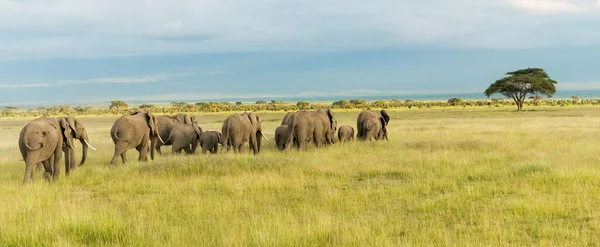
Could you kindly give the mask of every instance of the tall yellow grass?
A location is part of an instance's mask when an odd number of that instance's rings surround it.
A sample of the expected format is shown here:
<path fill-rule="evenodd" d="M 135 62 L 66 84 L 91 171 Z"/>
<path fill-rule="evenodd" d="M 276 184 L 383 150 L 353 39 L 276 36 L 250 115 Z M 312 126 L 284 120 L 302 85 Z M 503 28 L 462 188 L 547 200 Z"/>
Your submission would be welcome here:
<path fill-rule="evenodd" d="M 595 245 L 600 243 L 600 115 L 595 107 L 556 107 L 516 113 L 508 109 L 416 109 L 391 111 L 392 120 L 389 126 L 390 142 L 358 142 L 299 152 L 280 153 L 270 141 L 259 156 L 226 154 L 186 156 L 165 155 L 150 163 L 136 163 L 137 153 L 133 150 L 128 152 L 130 163 L 111 170 L 108 165 L 114 147 L 108 133 L 115 117 L 81 117 L 98 151 L 91 152 L 89 161 L 67 178 L 63 174 L 58 182 L 44 182 L 38 172 L 36 181 L 26 186 L 21 185 L 24 168 L 17 146 L 18 132 L 29 119 L 1 119 L 2 137 L 0 144 L 0 246 L 45 245 L 73 246 L 88 245 L 185 246 L 189 245 L 262 246 L 323 246 L 458 245 Z M 198 115 L 202 129 L 218 131 L 227 114 Z M 270 139 L 284 113 L 263 113 L 263 127 Z M 336 113 L 339 124 L 356 125 L 357 110 Z"/>

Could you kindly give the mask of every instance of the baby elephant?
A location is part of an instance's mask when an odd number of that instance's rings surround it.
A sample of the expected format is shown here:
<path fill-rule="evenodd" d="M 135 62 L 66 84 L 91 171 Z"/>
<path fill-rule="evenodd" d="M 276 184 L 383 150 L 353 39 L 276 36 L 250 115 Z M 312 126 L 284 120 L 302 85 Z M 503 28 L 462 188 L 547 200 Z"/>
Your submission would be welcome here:
<path fill-rule="evenodd" d="M 218 151 L 218 146 L 220 142 L 221 144 L 221 133 L 217 131 L 207 131 L 202 133 L 200 137 L 200 145 L 202 148 L 202 153 L 205 154 L 207 150 L 211 152 L 212 154 L 216 154 Z"/>
<path fill-rule="evenodd" d="M 346 125 L 342 125 L 338 130 L 338 138 L 340 143 L 344 142 L 353 141 L 355 136 L 354 134 L 355 132 L 353 127 Z"/>
<path fill-rule="evenodd" d="M 288 127 L 287 125 L 280 125 L 280 126 L 276 128 L 275 133 L 275 138 L 274 138 L 276 145 L 277 146 L 279 150 L 284 150 L 286 146 L 287 141 L 289 136 Z M 294 142 L 295 144 L 295 139 Z"/>
<path fill-rule="evenodd" d="M 183 150 L 188 154 L 194 154 L 198 145 L 199 140 L 202 134 L 202 130 L 197 124 L 193 123 L 191 124 L 178 124 L 171 130 L 168 141 L 172 141 L 172 153 L 179 153 Z"/>

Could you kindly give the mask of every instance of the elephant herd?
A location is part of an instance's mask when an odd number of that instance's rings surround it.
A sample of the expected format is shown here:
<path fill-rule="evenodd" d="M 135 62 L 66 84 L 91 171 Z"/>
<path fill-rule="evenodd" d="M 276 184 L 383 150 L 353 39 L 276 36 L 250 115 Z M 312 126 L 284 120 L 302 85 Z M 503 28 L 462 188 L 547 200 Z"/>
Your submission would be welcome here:
<path fill-rule="evenodd" d="M 123 163 L 127 162 L 126 151 L 135 148 L 139 153 L 138 161 L 148 161 L 148 151 L 152 160 L 157 152 L 161 154 L 161 146 L 172 146 L 171 153 L 181 153 L 194 154 L 200 145 L 203 152 L 218 153 L 219 144 L 229 152 L 232 147 L 235 153 L 240 153 L 244 144 L 249 142 L 249 147 L 255 155 L 260 153 L 263 138 L 268 140 L 263 133 L 259 116 L 253 113 L 232 114 L 224 120 L 221 131 L 205 131 L 199 126 L 196 118 L 190 114 L 183 114 L 155 116 L 151 113 L 138 110 L 130 114 L 122 116 L 115 121 L 110 131 L 110 135 L 115 147 L 110 163 L 113 168 L 120 157 Z M 317 148 L 339 142 L 353 141 L 355 137 L 359 140 L 388 140 L 386 127 L 391 118 L 385 111 L 362 111 L 357 118 L 357 133 L 352 126 L 345 125 L 338 127 L 331 109 L 320 109 L 315 111 L 302 110 L 288 113 L 283 119 L 280 126 L 275 129 L 275 144 L 281 150 L 287 150 L 295 147 L 299 150 L 305 150 L 308 144 L 313 143 Z M 19 136 L 19 146 L 26 168 L 23 182 L 27 183 L 34 175 L 33 167 L 44 168 L 44 178 L 48 180 L 52 178 L 57 179 L 60 173 L 60 161 L 64 152 L 67 177 L 75 167 L 73 139 L 78 139 L 82 145 L 82 157 L 78 166 L 83 165 L 87 158 L 88 148 L 95 150 L 89 143 L 88 135 L 83 124 L 73 117 L 47 118 L 43 117 L 31 121 L 22 130 Z"/>

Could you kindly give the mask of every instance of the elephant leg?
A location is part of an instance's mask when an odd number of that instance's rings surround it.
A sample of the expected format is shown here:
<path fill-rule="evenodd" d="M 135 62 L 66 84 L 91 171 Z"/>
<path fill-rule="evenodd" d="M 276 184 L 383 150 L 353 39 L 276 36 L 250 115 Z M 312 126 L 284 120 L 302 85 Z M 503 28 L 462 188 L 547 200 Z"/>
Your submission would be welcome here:
<path fill-rule="evenodd" d="M 203 144 L 201 152 L 203 153 L 201 154 L 206 154 L 207 150 L 209 150 L 207 144 L 205 147 Z"/>
<path fill-rule="evenodd" d="M 188 146 L 187 145 L 184 149 L 185 153 L 189 155 L 190 154 L 192 154 L 192 151 L 190 147 Z"/>
<path fill-rule="evenodd" d="M 62 152 L 60 148 L 57 148 L 54 154 L 53 165 L 53 171 L 52 176 L 54 180 L 57 180 L 59 178 L 60 172 L 60 161 L 62 157 Z"/>
<path fill-rule="evenodd" d="M 69 149 L 70 148 L 66 147 L 62 149 L 65 155 L 65 170 L 66 176 L 69 176 L 70 174 L 70 170 L 71 166 L 70 161 L 73 160 L 71 157 L 73 154 Z"/>
<path fill-rule="evenodd" d="M 49 181 L 51 177 L 52 171 L 52 166 L 51 162 L 53 158 L 51 156 L 51 158 L 47 160 L 42 162 L 44 170 L 44 174 L 43 176 L 46 181 Z"/>
<path fill-rule="evenodd" d="M 215 154 L 218 153 L 219 148 L 218 145 L 219 144 L 215 145 L 214 149 L 213 147 L 213 152 L 211 153 Z"/>
<path fill-rule="evenodd" d="M 142 142 L 147 144 L 141 144 L 140 146 L 136 147 L 137 151 L 139 152 L 139 156 L 138 161 L 143 162 L 147 162 L 148 160 L 147 154 L 148 152 L 148 146 L 147 142 Z"/>
<path fill-rule="evenodd" d="M 38 172 L 43 170 L 43 166 L 42 162 L 41 162 L 37 164 L 36 167 L 36 171 Z"/>

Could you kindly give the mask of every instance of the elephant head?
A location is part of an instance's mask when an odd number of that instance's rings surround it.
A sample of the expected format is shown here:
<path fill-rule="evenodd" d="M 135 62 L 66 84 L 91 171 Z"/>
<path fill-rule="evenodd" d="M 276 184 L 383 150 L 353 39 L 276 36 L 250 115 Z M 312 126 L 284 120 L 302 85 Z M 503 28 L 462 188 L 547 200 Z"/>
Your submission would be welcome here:
<path fill-rule="evenodd" d="M 82 146 L 82 157 L 80 162 L 77 166 L 82 166 L 85 162 L 87 158 L 88 148 L 90 148 L 93 150 L 97 150 L 89 143 L 89 139 L 88 134 L 82 122 L 79 120 L 71 116 L 68 117 L 64 119 L 68 122 L 72 132 L 72 137 L 75 138 L 79 140 Z"/>
<path fill-rule="evenodd" d="M 384 119 L 383 126 L 385 126 L 389 123 L 390 119 L 390 117 L 384 109 L 382 109 L 381 112 L 380 112 L 383 119 L 383 121 Z"/>
<path fill-rule="evenodd" d="M 193 124 L 193 123 L 197 124 L 197 120 L 196 117 L 190 114 L 187 114 L 180 113 L 175 115 L 175 116 L 179 121 L 180 122 L 186 124 Z"/>
<path fill-rule="evenodd" d="M 217 138 L 217 143 L 221 143 L 222 141 L 222 134 L 220 132 L 216 132 Z"/>
<path fill-rule="evenodd" d="M 163 144 L 165 143 L 160 136 L 160 134 L 158 126 L 158 122 L 156 118 L 152 113 L 148 112 L 145 113 L 147 123 L 150 130 L 151 150 L 150 148 L 151 154 L 151 159 L 154 160 L 155 153 L 156 151 L 157 141 L 160 140 Z"/>
<path fill-rule="evenodd" d="M 66 145 L 66 147 L 72 150 L 75 150 L 75 146 L 73 145 L 72 136 L 72 132 L 74 129 L 66 118 L 60 118 L 59 120 L 61 127 L 61 131 L 63 135 L 63 141 Z"/>
<path fill-rule="evenodd" d="M 252 113 L 244 113 L 248 118 L 249 119 L 255 133 L 254 133 L 256 140 L 256 147 L 257 151 L 255 151 L 255 153 L 259 153 L 261 148 L 262 138 L 263 138 L 267 139 L 262 132 L 261 122 L 262 122 L 258 116 L 256 114 Z"/>
<path fill-rule="evenodd" d="M 381 122 L 382 127 L 379 139 L 383 139 L 384 138 L 389 141 L 388 137 L 387 126 L 387 122 L 383 114 L 379 119 Z M 389 115 L 388 118 L 389 120 Z"/>
<path fill-rule="evenodd" d="M 201 136 L 203 132 L 202 128 L 200 128 L 197 124 L 193 123 L 192 126 L 197 136 L 197 139 L 200 139 L 200 135 Z"/>

